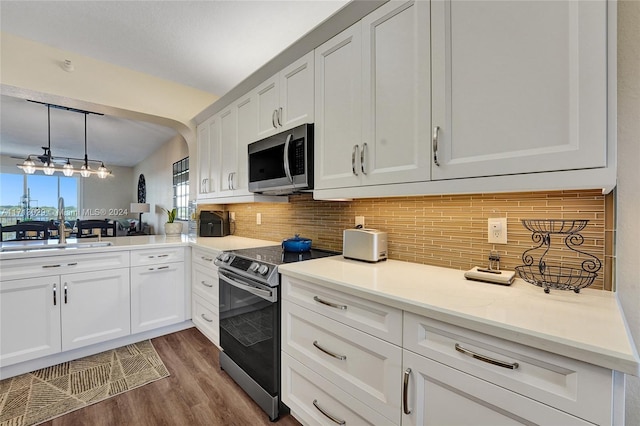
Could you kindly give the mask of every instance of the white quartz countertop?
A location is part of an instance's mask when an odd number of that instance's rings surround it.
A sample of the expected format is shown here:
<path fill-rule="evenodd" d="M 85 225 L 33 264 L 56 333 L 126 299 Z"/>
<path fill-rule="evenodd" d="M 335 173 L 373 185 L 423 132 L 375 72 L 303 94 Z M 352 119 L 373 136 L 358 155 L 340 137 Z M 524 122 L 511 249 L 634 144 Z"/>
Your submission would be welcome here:
<path fill-rule="evenodd" d="M 541 288 L 517 278 L 511 287 L 465 280 L 464 271 L 391 260 L 373 264 L 345 259 L 341 255 L 278 266 L 281 274 L 304 280 L 438 320 L 607 368 L 638 376 L 640 372 L 640 365 L 615 293 L 583 288 L 578 295 L 572 291 L 551 290 L 548 295 Z"/>
<path fill-rule="evenodd" d="M 226 236 L 224 237 L 192 237 L 190 241 L 192 246 L 205 249 L 209 249 L 219 251 L 224 251 L 241 249 L 268 246 L 279 245 L 282 243 L 272 241 L 233 236 Z"/>

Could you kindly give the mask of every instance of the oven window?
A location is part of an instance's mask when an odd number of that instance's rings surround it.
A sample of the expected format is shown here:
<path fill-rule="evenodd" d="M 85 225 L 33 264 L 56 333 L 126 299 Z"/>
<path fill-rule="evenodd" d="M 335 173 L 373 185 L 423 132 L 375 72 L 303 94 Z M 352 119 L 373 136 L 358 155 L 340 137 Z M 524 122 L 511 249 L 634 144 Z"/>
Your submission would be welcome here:
<path fill-rule="evenodd" d="M 226 354 L 240 367 L 268 392 L 274 396 L 276 392 L 278 370 L 275 365 L 279 362 L 278 352 L 279 348 L 279 304 L 268 301 L 220 280 L 220 344 Z"/>

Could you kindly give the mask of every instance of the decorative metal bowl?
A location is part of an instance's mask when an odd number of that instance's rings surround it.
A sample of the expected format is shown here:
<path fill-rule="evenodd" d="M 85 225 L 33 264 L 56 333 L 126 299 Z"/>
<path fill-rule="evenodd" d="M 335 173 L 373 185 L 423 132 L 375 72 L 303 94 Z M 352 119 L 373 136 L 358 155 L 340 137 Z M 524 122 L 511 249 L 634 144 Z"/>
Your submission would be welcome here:
<path fill-rule="evenodd" d="M 514 268 L 520 277 L 527 282 L 544 288 L 545 293 L 549 293 L 551 288 L 563 290 L 572 290 L 577 293 L 583 288 L 590 286 L 598 275 L 596 273 L 577 268 L 554 265 L 544 265 L 544 268 L 540 268 L 539 265 L 522 265 Z"/>
<path fill-rule="evenodd" d="M 589 221 L 587 220 L 542 219 L 523 219 L 522 223 L 525 228 L 534 233 L 551 234 L 573 234 L 579 232 L 586 227 Z"/>

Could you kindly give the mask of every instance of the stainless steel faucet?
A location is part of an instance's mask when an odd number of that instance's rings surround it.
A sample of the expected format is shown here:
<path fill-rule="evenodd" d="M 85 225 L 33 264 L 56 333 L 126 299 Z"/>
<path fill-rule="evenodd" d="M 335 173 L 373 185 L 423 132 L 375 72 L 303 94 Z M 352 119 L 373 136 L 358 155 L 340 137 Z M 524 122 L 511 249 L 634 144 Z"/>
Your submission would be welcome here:
<path fill-rule="evenodd" d="M 65 222 L 65 217 L 64 212 L 65 206 L 63 197 L 59 197 L 58 204 L 58 218 L 59 224 L 58 229 L 59 239 L 59 243 L 62 244 L 66 243 Z"/>

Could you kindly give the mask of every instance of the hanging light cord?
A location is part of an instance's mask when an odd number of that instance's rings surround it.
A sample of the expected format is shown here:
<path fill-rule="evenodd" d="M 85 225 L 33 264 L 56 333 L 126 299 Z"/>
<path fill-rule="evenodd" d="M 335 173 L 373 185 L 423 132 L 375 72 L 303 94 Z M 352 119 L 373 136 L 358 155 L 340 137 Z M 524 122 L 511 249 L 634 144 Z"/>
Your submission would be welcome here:
<path fill-rule="evenodd" d="M 85 112 L 84 117 L 85 124 L 84 129 L 84 164 L 87 169 L 89 168 L 88 164 L 87 147 L 87 115 Z"/>

